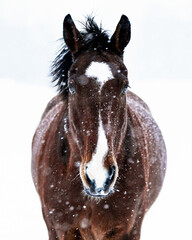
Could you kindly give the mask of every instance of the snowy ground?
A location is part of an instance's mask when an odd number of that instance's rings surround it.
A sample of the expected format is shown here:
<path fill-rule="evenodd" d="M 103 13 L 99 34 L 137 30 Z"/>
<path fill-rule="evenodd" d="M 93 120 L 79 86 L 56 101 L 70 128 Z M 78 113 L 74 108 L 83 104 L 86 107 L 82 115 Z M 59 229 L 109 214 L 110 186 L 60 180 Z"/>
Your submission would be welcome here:
<path fill-rule="evenodd" d="M 0 99 L 1 118 L 0 131 L 0 143 L 1 147 L 0 154 L 1 163 L 0 174 L 0 207 L 1 211 L 0 216 L 0 238 L 3 240 L 17 239 L 22 240 L 44 240 L 48 239 L 47 232 L 41 213 L 40 202 L 33 185 L 30 170 L 31 144 L 32 136 L 38 123 L 44 108 L 51 97 L 55 94 L 54 89 L 40 86 L 20 84 L 11 80 L 0 80 Z M 157 80 L 151 81 L 135 81 L 131 80 L 131 86 L 133 91 L 139 94 L 149 105 L 155 118 L 160 126 L 166 142 L 168 153 L 168 168 L 164 187 L 158 199 L 146 216 L 142 230 L 142 236 L 141 240 L 164 240 L 172 239 L 176 240 L 185 239 L 192 239 L 191 226 L 192 204 L 192 194 L 191 190 L 192 176 L 191 172 L 192 164 L 192 148 L 191 144 L 192 126 L 192 115 L 190 105 L 192 101 L 191 88 L 192 90 L 192 81 Z"/>

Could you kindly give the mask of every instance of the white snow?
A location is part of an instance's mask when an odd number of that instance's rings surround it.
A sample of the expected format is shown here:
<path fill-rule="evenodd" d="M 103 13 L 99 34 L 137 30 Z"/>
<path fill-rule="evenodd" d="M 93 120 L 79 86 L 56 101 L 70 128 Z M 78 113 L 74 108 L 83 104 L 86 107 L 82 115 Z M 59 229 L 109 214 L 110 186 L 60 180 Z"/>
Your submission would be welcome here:
<path fill-rule="evenodd" d="M 105 209 L 109 209 L 109 205 L 107 204 L 106 204 L 102 207 Z"/>
<path fill-rule="evenodd" d="M 81 228 L 86 229 L 84 228 L 88 228 L 90 224 L 89 219 L 85 218 L 83 218 L 80 224 Z"/>
<path fill-rule="evenodd" d="M 48 239 L 44 222 L 42 218 L 40 202 L 32 181 L 31 172 L 31 147 L 32 137 L 37 126 L 40 120 L 40 118 L 48 101 L 53 95 L 53 89 L 39 86 L 24 84 L 19 84 L 13 80 L 4 80 L 0 79 L 0 107 L 1 111 L 0 124 L 0 157 L 1 161 L 0 174 L 0 204 L 1 208 L 0 225 L 0 235 L 2 240 L 8 240 L 12 239 L 21 240 L 26 238 L 31 239 Z"/>

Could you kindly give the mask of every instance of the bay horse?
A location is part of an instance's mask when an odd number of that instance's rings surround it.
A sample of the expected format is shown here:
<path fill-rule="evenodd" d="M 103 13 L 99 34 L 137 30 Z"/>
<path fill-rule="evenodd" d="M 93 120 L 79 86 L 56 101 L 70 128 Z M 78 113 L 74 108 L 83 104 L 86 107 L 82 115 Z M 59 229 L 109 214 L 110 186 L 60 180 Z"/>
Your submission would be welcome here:
<path fill-rule="evenodd" d="M 111 36 L 94 22 L 94 18 L 88 17 L 82 31 L 78 30 L 70 15 L 66 15 L 63 24 L 63 35 L 66 44 L 54 61 L 52 70 L 53 78 L 59 89 L 58 95 L 49 102 L 34 136 L 32 146 L 32 174 L 34 183 L 41 200 L 43 216 L 47 226 L 50 240 L 139 240 L 142 221 L 145 214 L 159 194 L 164 178 L 166 166 L 166 149 L 161 132 L 153 118 L 147 105 L 136 95 L 128 89 L 129 84 L 127 70 L 123 62 L 123 52 L 129 42 L 131 34 L 130 22 L 126 16 L 122 15 L 113 35 Z"/>

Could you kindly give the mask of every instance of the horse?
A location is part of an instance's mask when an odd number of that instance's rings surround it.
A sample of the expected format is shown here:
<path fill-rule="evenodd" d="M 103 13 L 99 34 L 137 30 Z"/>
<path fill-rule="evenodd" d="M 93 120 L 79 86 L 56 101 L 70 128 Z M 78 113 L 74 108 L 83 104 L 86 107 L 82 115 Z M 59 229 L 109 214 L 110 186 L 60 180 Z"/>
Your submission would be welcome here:
<path fill-rule="evenodd" d="M 162 134 L 151 114 L 150 110 L 146 103 L 129 89 L 128 72 L 123 60 L 124 49 L 130 41 L 131 33 L 131 26 L 128 16 L 122 15 L 112 36 L 94 21 L 94 17 L 87 17 L 82 30 L 78 30 L 70 14 L 65 17 L 63 24 L 63 31 L 64 45 L 52 64 L 52 74 L 58 88 L 58 93 L 48 104 L 43 114 L 39 125 L 34 135 L 32 145 L 32 177 L 41 201 L 43 216 L 48 230 L 49 240 L 139 240 L 142 222 L 145 214 L 157 197 L 162 187 L 166 169 L 166 149 Z"/>

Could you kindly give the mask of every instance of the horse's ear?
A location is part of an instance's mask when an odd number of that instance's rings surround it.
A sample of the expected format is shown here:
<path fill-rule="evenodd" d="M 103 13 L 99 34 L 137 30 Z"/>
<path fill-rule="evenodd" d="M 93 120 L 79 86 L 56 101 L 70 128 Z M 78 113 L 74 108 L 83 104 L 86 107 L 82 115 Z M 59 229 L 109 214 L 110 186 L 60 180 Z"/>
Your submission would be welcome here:
<path fill-rule="evenodd" d="M 131 25 L 129 20 L 126 15 L 122 15 L 120 20 L 118 24 L 114 33 L 111 38 L 111 48 L 116 51 L 122 55 L 125 47 L 126 47 L 130 40 L 131 36 Z"/>
<path fill-rule="evenodd" d="M 63 35 L 65 42 L 67 45 L 72 54 L 74 55 L 78 53 L 81 47 L 82 43 L 82 37 L 80 33 L 76 27 L 72 19 L 70 14 L 68 14 L 65 18 L 63 24 Z"/>

